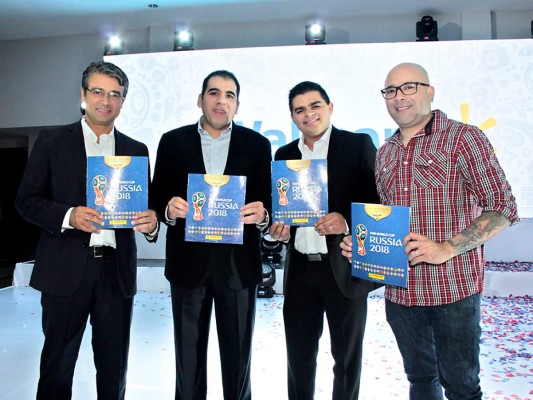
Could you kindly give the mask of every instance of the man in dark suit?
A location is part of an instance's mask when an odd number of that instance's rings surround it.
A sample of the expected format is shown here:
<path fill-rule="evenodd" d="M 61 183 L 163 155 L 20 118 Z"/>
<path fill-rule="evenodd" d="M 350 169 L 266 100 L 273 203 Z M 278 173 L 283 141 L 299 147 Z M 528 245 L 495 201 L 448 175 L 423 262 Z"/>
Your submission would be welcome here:
<path fill-rule="evenodd" d="M 17 195 L 16 206 L 22 216 L 41 228 L 30 286 L 42 292 L 42 322 L 45 339 L 42 353 L 37 398 L 44 400 L 71 399 L 74 369 L 88 317 L 92 325 L 92 343 L 95 363 L 98 399 L 124 399 L 133 299 L 136 289 L 136 275 L 137 259 L 134 231 L 143 232 L 150 241 L 156 240 L 158 228 L 157 216 L 153 210 L 142 211 L 135 219 L 133 229 L 99 229 L 103 224 L 103 214 L 86 205 L 87 156 L 110 155 L 149 156 L 147 147 L 114 129 L 114 121 L 119 114 L 128 89 L 128 79 L 123 71 L 111 63 L 97 62 L 92 64 L 83 72 L 81 92 L 82 106 L 86 113 L 79 123 L 42 130 L 33 148 Z"/>
<path fill-rule="evenodd" d="M 316 83 L 306 81 L 298 84 L 289 92 L 289 105 L 292 119 L 302 133 L 301 138 L 277 150 L 275 160 L 312 159 L 328 159 L 328 201 L 329 213 L 318 220 L 314 227 L 298 227 L 285 225 L 281 222 L 275 222 L 270 229 L 271 237 L 288 243 L 284 275 L 284 319 L 287 350 L 289 400 L 307 400 L 314 399 L 317 352 L 326 313 L 330 330 L 331 350 L 335 362 L 334 369 L 333 400 L 353 400 L 358 398 L 362 356 L 362 345 L 367 313 L 367 293 L 378 286 L 369 282 L 352 278 L 350 265 L 340 254 L 339 243 L 348 232 L 351 221 L 351 202 L 367 202 L 374 203 L 378 201 L 374 179 L 374 163 L 376 150 L 369 136 L 338 130 L 330 124 L 330 116 L 333 111 L 333 105 L 324 89 Z"/>
<path fill-rule="evenodd" d="M 175 341 L 176 373 L 176 399 L 205 399 L 207 390 L 207 347 L 212 307 L 214 302 L 221 361 L 224 398 L 228 400 L 243 400 L 251 398 L 250 376 L 250 363 L 257 285 L 261 280 L 262 268 L 260 249 L 260 233 L 268 224 L 268 211 L 271 201 L 270 176 L 271 149 L 270 142 L 258 133 L 234 124 L 232 120 L 238 109 L 240 86 L 235 76 L 227 71 L 214 71 L 206 77 L 196 105 L 202 109 L 202 115 L 198 123 L 173 130 L 163 135 L 159 145 L 154 176 L 154 193 L 157 209 L 167 222 L 166 261 L 165 274 L 171 285 Z M 243 245 L 185 242 L 185 217 L 190 205 L 186 202 L 188 173 L 247 176 L 245 204 L 240 211 L 244 225 Z"/>

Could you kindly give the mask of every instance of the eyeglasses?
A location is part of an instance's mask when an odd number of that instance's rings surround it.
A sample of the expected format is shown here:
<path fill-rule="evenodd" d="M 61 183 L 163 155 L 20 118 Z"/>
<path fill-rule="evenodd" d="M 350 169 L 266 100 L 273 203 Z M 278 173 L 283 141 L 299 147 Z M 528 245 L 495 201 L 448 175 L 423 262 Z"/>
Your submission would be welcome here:
<path fill-rule="evenodd" d="M 91 93 L 94 97 L 100 100 L 102 100 L 106 95 L 106 93 L 108 97 L 110 102 L 116 103 L 120 102 L 120 101 L 123 97 L 120 93 L 112 91 L 108 93 L 101 89 L 95 88 L 91 89 L 87 88 L 86 90 Z"/>
<path fill-rule="evenodd" d="M 398 90 L 399 90 L 405 95 L 412 95 L 417 93 L 418 85 L 429 87 L 430 85 L 425 83 L 419 82 L 406 82 L 399 86 L 391 86 L 381 90 L 382 95 L 386 99 L 392 99 L 396 97 Z"/>

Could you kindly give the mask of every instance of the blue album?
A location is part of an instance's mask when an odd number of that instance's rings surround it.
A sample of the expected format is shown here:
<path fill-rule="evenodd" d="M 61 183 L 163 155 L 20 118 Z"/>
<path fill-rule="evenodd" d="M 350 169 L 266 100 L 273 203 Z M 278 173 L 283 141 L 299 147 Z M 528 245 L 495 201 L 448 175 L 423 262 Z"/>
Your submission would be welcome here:
<path fill-rule="evenodd" d="M 132 228 L 131 222 L 137 213 L 147 210 L 148 206 L 148 157 L 130 156 L 88 156 L 87 161 L 87 175 L 86 198 L 87 205 L 103 213 L 105 225 L 102 229 L 121 228 Z"/>
<path fill-rule="evenodd" d="M 407 287 L 408 273 L 408 258 L 404 251 L 403 239 L 409 233 L 410 213 L 410 207 L 372 204 L 352 203 L 352 224 L 351 228 L 353 245 L 352 254 L 352 276 L 388 285 Z"/>
<path fill-rule="evenodd" d="M 303 226 L 314 226 L 315 222 L 328 213 L 328 185 L 327 160 L 323 159 L 285 160 L 272 162 L 272 209 L 273 221 L 283 221 L 286 225 Z"/>
<path fill-rule="evenodd" d="M 246 176 L 240 176 L 202 174 L 188 174 L 188 185 L 187 200 L 189 204 L 189 210 L 186 216 L 185 241 L 217 243 L 242 244 L 243 240 L 244 225 L 241 219 L 240 210 L 244 205 L 246 189 Z"/>

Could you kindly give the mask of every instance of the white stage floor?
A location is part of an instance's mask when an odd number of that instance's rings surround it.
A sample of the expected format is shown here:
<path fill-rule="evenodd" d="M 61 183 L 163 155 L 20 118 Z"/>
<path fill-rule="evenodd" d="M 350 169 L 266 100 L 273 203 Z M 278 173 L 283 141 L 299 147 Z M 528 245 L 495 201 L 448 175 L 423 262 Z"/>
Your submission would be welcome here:
<path fill-rule="evenodd" d="M 533 399 L 533 318 L 531 297 L 483 298 L 482 320 L 483 334 L 481 349 L 483 399 L 500 400 L 518 400 Z M 131 400 L 158 400 L 173 399 L 174 387 L 174 374 L 172 320 L 170 299 L 168 291 L 140 291 L 135 299 L 126 399 Z M 39 359 L 42 343 L 40 293 L 28 287 L 13 287 L 0 290 L 0 397 L 4 400 L 34 400 L 38 377 Z M 362 400 L 408 399 L 408 387 L 394 338 L 384 316 L 383 297 L 373 295 L 370 299 L 365 343 L 361 395 Z M 255 400 L 286 400 L 286 383 L 285 348 L 282 315 L 283 296 L 277 295 L 270 299 L 258 299 L 252 363 L 252 393 Z M 96 400 L 90 334 L 89 328 L 84 337 L 75 375 L 73 392 L 75 400 Z M 332 362 L 329 350 L 329 338 L 326 326 L 321 342 L 316 389 L 316 400 L 331 399 Z M 222 400 L 222 392 L 216 336 L 212 331 L 210 341 L 209 395 L 208 400 Z"/>

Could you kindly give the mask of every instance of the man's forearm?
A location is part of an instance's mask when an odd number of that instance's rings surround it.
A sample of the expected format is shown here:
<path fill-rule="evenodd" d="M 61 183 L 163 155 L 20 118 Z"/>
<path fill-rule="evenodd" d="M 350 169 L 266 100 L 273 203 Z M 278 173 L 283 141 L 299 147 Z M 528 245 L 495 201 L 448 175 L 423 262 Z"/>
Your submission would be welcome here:
<path fill-rule="evenodd" d="M 500 213 L 492 211 L 483 212 L 477 219 L 476 219 L 464 230 L 455 236 L 448 240 L 448 242 L 454 250 L 454 255 L 458 255 L 468 251 L 481 245 L 497 235 L 507 227 L 510 225 L 510 221 Z"/>

